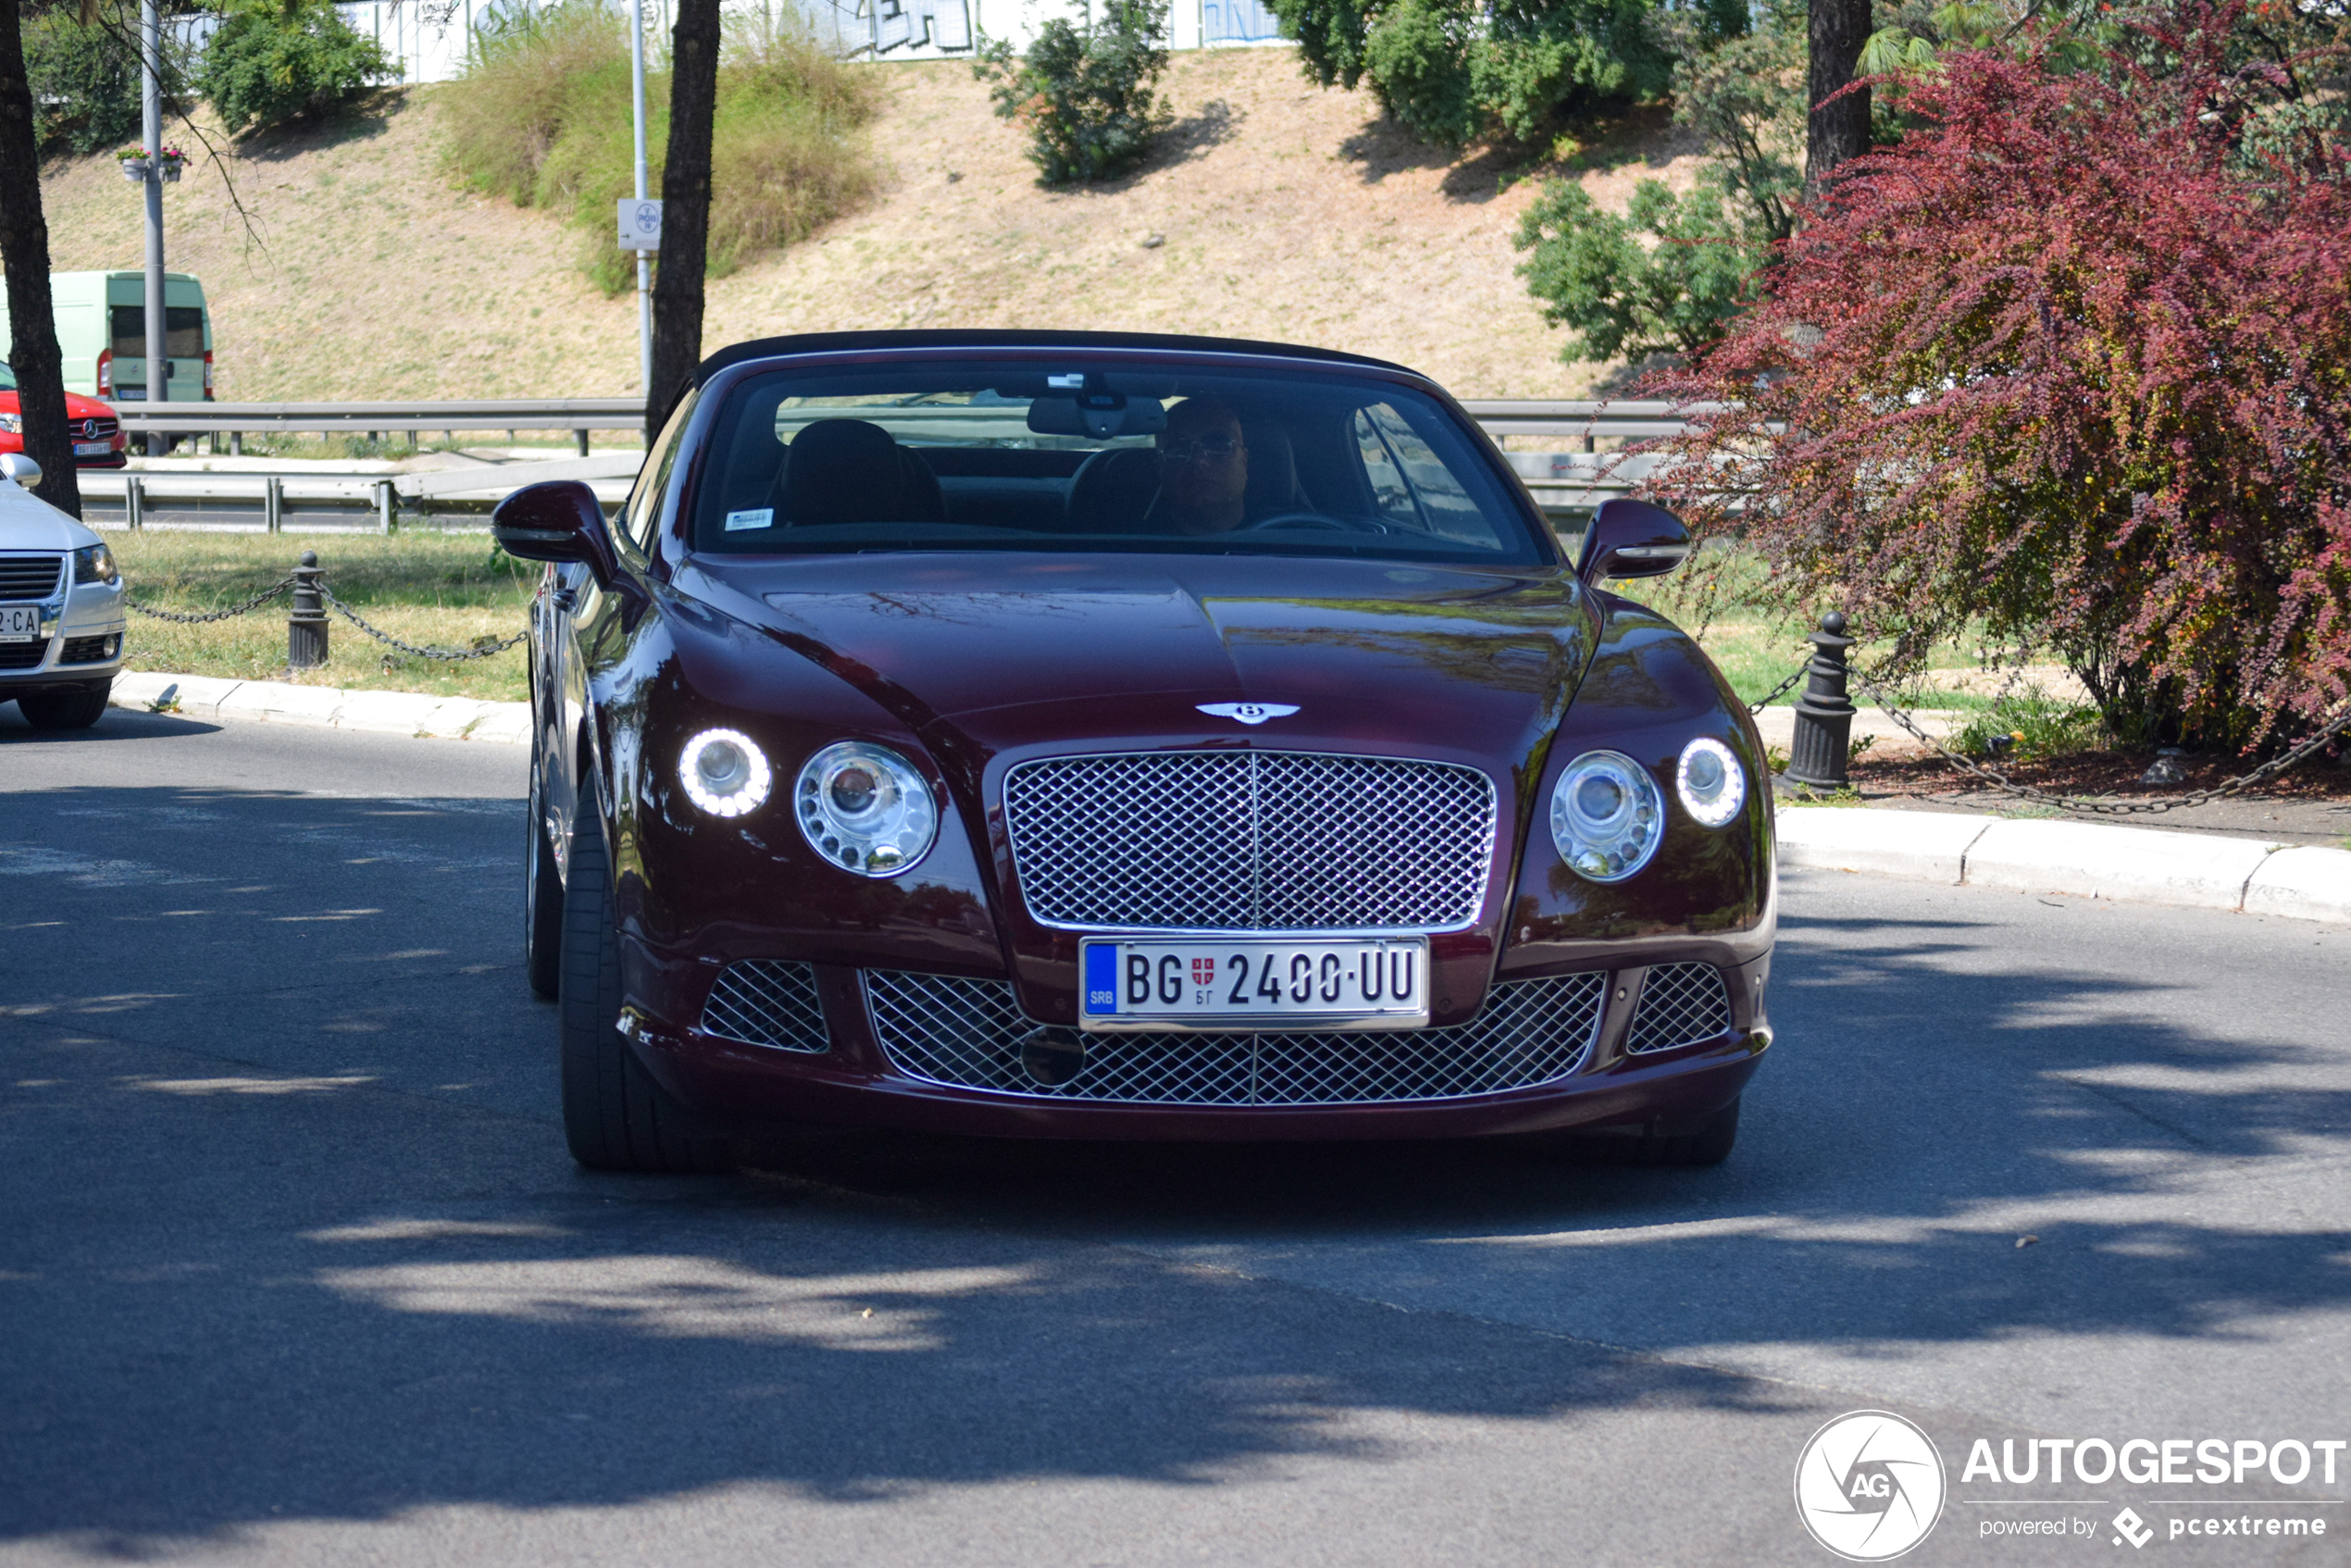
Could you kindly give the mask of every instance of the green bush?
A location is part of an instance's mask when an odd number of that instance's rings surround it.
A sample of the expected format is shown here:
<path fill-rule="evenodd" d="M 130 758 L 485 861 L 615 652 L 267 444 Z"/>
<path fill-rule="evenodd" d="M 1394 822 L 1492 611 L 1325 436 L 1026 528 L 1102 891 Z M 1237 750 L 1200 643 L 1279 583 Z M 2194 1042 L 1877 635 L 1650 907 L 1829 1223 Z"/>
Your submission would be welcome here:
<path fill-rule="evenodd" d="M 1366 79 L 1384 107 L 1416 135 L 1437 145 L 1455 148 L 1486 137 L 1524 146 L 1544 146 L 1563 119 L 1606 103 L 1656 97 L 1668 87 L 1673 61 L 1648 0 L 1269 0 L 1287 34 L 1299 41 L 1305 72 L 1321 84 L 1354 87 Z"/>
<path fill-rule="evenodd" d="M 397 69 L 376 43 L 343 23 L 330 0 L 256 0 L 230 13 L 205 44 L 194 85 L 231 133 L 280 126 L 302 118 L 333 112 L 375 83 L 394 78 Z"/>
<path fill-rule="evenodd" d="M 1569 361 L 1634 359 L 1659 354 L 1694 355 L 1723 336 L 1731 321 L 1758 296 L 1757 277 L 1770 252 L 1727 208 L 1719 187 L 1703 183 L 1681 198 L 1660 181 L 1641 180 L 1622 219 L 1600 209 L 1579 185 L 1552 181 L 1524 216 L 1513 243 L 1534 255 L 1516 269 L 1543 305 L 1546 321 L 1576 331 L 1561 353 Z"/>
<path fill-rule="evenodd" d="M 470 188 L 558 213 L 583 235 L 583 269 L 609 292 L 633 284 L 635 257 L 616 246 L 615 203 L 635 190 L 627 24 L 620 12 L 591 0 L 569 0 L 478 34 L 466 74 L 441 95 L 443 156 L 450 169 Z M 707 257 L 708 276 L 723 276 L 762 251 L 793 243 L 867 195 L 877 181 L 877 165 L 855 133 L 872 117 L 874 81 L 826 54 L 803 31 L 753 16 L 727 19 L 713 135 L 713 187 Z M 666 151 L 668 89 L 667 69 L 648 62 L 648 159 L 656 185 Z"/>
<path fill-rule="evenodd" d="M 1680 52 L 1674 73 L 1675 120 L 1698 130 L 1713 156 L 1688 195 L 1678 197 L 1657 180 L 1640 181 L 1623 218 L 1604 212 L 1576 185 L 1554 181 L 1526 212 L 1514 243 L 1531 257 L 1518 269 L 1551 323 L 1574 330 L 1561 355 L 1569 361 L 1698 354 L 1724 338 L 1734 319 L 1760 296 L 1775 243 L 1788 239 L 1800 177 L 1804 120 L 1804 18 L 1765 11 L 1753 30 L 1735 33 L 1685 11 L 1669 19 L 1665 33 Z"/>
<path fill-rule="evenodd" d="M 1974 715 L 1952 740 L 1954 749 L 1970 755 L 2012 754 L 2021 758 L 2046 759 L 2071 755 L 2107 744 L 2109 734 L 2097 708 L 2061 701 L 2035 689 L 2000 696 L 1990 707 Z"/>
<path fill-rule="evenodd" d="M 25 15 L 21 30 L 25 65 L 34 108 L 36 136 L 43 148 L 61 148 L 77 153 L 97 152 L 138 138 L 142 131 L 142 87 L 134 8 L 127 17 L 112 6 L 93 25 L 81 26 L 74 7 L 59 6 Z M 176 45 L 167 45 L 163 87 L 168 100 L 177 100 L 185 91 L 184 62 Z"/>
<path fill-rule="evenodd" d="M 1019 124 L 1031 134 L 1029 156 L 1049 185 L 1107 180 L 1138 166 L 1169 117 L 1153 90 L 1166 65 L 1166 6 L 1154 0 L 1107 0 L 1101 21 L 1076 27 L 1058 17 L 1042 25 L 1026 58 L 1016 58 L 1002 39 L 986 44 L 974 62 L 975 75 L 992 82 L 991 94 L 998 115 Z"/>

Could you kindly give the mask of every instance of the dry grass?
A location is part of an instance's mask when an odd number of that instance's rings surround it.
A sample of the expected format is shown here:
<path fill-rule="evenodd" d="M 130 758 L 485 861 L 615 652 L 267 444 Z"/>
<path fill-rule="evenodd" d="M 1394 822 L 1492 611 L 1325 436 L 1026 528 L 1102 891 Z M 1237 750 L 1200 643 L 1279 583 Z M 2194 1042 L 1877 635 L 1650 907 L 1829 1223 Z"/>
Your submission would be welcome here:
<path fill-rule="evenodd" d="M 888 184 L 857 212 L 710 285 L 704 346 L 789 331 L 952 325 L 1214 332 L 1317 343 L 1405 361 L 1469 396 L 1583 395 L 1611 367 L 1559 364 L 1560 331 L 1546 327 L 1516 276 L 1510 237 L 1535 187 L 1477 159 L 1457 164 L 1401 135 L 1365 93 L 1318 91 L 1301 80 L 1289 50 L 1179 54 L 1164 83 L 1177 124 L 1149 168 L 1107 188 L 1039 190 L 1017 131 L 994 118 L 982 85 L 957 61 L 858 67 L 877 84 L 872 142 L 895 166 Z M 607 299 L 576 268 L 579 240 L 556 216 L 455 189 L 442 170 L 434 130 L 437 89 L 386 95 L 383 114 L 253 143 L 234 169 L 267 245 L 248 252 L 216 169 L 199 166 L 167 194 L 171 266 L 202 275 L 214 305 L 221 397 L 621 395 L 636 390 L 636 305 L 628 296 Z M 111 162 L 83 158 L 56 164 L 44 180 L 55 265 L 62 269 L 138 266 L 140 207 Z M 1602 204 L 1620 209 L 1638 177 L 1687 185 L 1697 152 L 1651 118 L 1586 148 L 1583 159 L 1613 166 L 1576 175 Z"/>
<path fill-rule="evenodd" d="M 540 568 L 493 554 L 484 535 L 416 531 L 396 536 L 206 534 L 154 530 L 112 530 L 107 537 L 136 602 L 183 613 L 221 610 L 284 577 L 305 549 L 316 550 L 333 590 L 374 626 L 420 646 L 464 647 L 481 636 L 506 637 L 522 628 Z M 338 616 L 331 621 L 330 664 L 296 674 L 287 671 L 286 601 L 281 597 L 245 616 L 204 625 L 184 625 L 132 615 L 126 660 L 130 668 L 336 687 L 404 691 L 504 701 L 528 700 L 528 675 L 521 647 L 484 659 L 451 664 L 398 654 Z"/>

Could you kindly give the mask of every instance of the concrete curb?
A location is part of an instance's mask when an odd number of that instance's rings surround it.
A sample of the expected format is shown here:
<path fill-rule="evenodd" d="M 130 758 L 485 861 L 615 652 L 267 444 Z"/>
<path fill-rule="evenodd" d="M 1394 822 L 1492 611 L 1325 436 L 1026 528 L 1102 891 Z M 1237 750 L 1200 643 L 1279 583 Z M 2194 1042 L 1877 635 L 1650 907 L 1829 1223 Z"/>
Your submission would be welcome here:
<path fill-rule="evenodd" d="M 116 677 L 109 697 L 109 706 L 149 712 L 168 690 L 175 690 L 176 712 L 188 717 L 284 723 L 427 738 L 460 739 L 504 743 L 527 743 L 531 732 L 529 705 L 392 691 L 346 690 L 127 670 Z"/>
<path fill-rule="evenodd" d="M 1776 817 L 1781 865 L 1898 876 L 1943 883 L 2211 908 L 2351 925 L 2351 852 L 2197 833 L 2087 823 L 1893 810 L 1783 807 Z"/>

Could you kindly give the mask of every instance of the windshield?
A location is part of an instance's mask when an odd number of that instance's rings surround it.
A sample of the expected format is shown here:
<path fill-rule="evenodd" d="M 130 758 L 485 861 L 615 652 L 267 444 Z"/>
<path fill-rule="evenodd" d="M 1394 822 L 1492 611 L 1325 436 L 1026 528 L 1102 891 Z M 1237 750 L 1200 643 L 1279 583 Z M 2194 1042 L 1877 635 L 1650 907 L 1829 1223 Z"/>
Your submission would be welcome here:
<path fill-rule="evenodd" d="M 959 549 L 1306 554 L 1532 566 L 1548 560 L 1519 503 L 1477 447 L 1485 439 L 1431 399 L 1392 383 L 1348 374 L 1165 366 L 1091 353 L 1055 360 L 924 362 L 777 373 L 746 379 L 720 411 L 690 518 L 695 550 L 728 554 Z"/>
<path fill-rule="evenodd" d="M 12 370 L 5 362 L 0 362 L 0 392 L 8 392 L 17 390 L 17 381 Z"/>

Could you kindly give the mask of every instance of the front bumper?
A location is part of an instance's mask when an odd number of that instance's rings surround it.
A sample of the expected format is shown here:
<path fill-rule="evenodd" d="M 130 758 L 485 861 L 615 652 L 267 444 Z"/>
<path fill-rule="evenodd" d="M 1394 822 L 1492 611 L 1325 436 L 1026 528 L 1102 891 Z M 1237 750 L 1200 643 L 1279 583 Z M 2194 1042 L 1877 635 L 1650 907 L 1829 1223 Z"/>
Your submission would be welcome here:
<path fill-rule="evenodd" d="M 73 583 L 56 598 L 43 602 L 42 635 L 32 641 L 0 642 L 0 702 L 31 691 L 80 688 L 108 681 L 122 669 L 127 629 L 123 584 L 118 578 L 114 583 Z"/>
<path fill-rule="evenodd" d="M 817 1123 L 983 1136 L 1223 1141 L 1477 1137 L 1700 1117 L 1736 1098 L 1773 1039 L 1764 1006 L 1770 952 L 1742 964 L 1721 963 L 1721 944 L 1662 939 L 1624 945 L 1608 967 L 1510 980 L 1492 989 L 1477 1020 L 1449 1028 L 1310 1035 L 1092 1036 L 1084 1041 L 1087 1068 L 1050 1085 L 1033 1076 L 1069 1073 L 1076 1033 L 1021 1019 L 1003 981 L 770 960 L 764 967 L 804 998 L 806 1027 L 752 1044 L 741 1014 L 710 999 L 725 969 L 705 962 L 665 963 L 637 949 L 621 1027 L 650 1070 L 676 1097 L 741 1132 L 773 1123 Z M 1511 1007 L 1512 987 L 1535 987 L 1553 1011 L 1591 1003 L 1570 1021 L 1574 1039 L 1547 1058 L 1540 1027 L 1504 1036 L 1480 1024 Z M 1660 997 L 1703 990 L 1709 1000 L 1677 1028 L 1658 1027 Z M 941 999 L 927 1033 L 902 1003 L 908 979 Z M 1011 1015 L 952 1002 L 1001 990 Z"/>

